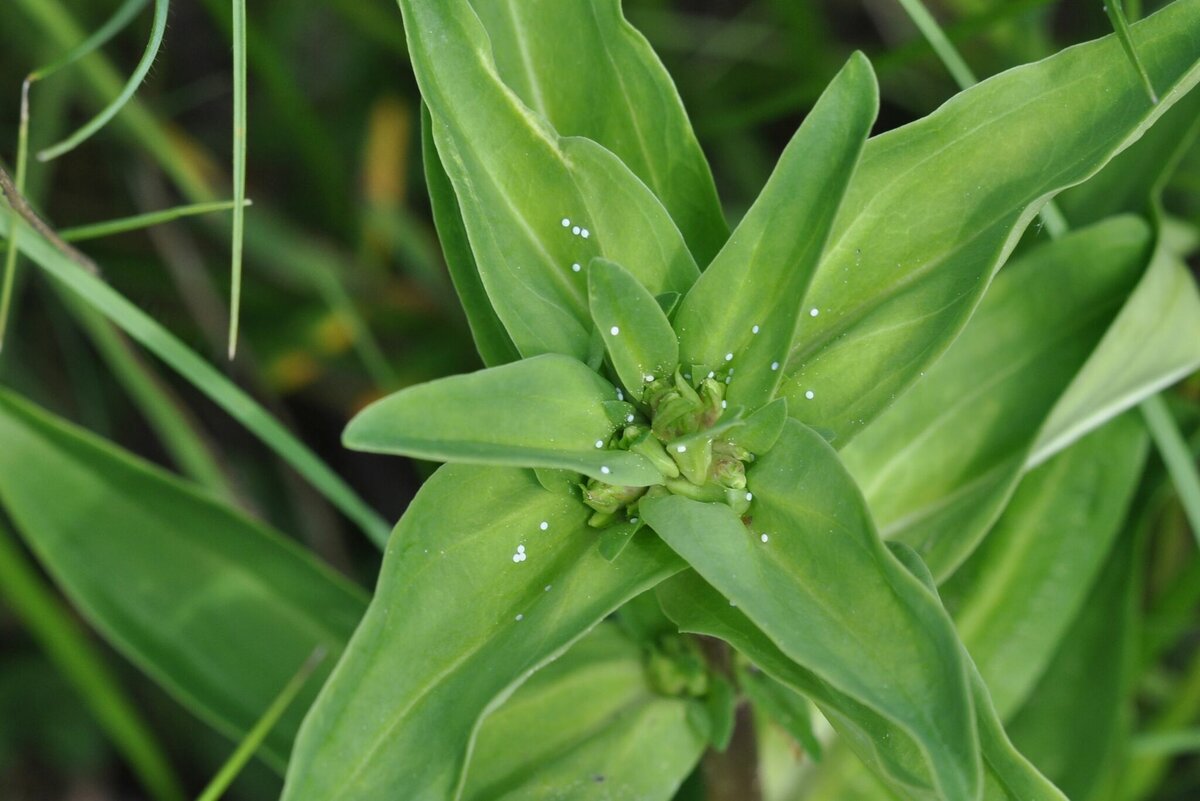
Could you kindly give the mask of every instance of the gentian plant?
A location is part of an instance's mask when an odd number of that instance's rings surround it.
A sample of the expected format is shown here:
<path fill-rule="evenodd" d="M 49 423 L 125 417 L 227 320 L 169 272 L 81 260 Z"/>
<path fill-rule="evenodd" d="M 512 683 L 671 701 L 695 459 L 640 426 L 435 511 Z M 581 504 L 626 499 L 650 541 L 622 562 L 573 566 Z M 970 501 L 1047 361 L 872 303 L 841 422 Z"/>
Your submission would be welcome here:
<path fill-rule="evenodd" d="M 350 491 L 246 398 L 19 214 L 0 216 L 0 231 L 35 263 L 194 381 L 290 460 L 385 548 L 378 584 L 369 596 L 241 512 L 6 393 L 0 394 L 0 503 L 52 576 L 111 643 L 217 729 L 250 741 L 285 776 L 284 801 L 624 800 L 805 798 L 1024 801 L 1145 798 L 1153 772 L 1130 746 L 1130 665 L 1139 662 L 1135 604 L 1152 500 L 1148 429 L 1171 430 L 1160 391 L 1200 368 L 1200 294 L 1184 260 L 1197 243 L 1162 211 L 1161 186 L 1200 125 L 1200 0 L 1177 0 L 1131 26 L 1115 11 L 1116 33 L 967 87 L 927 117 L 872 138 L 880 97 L 869 59 L 851 55 L 789 141 L 761 192 L 731 232 L 698 141 L 666 69 L 614 0 L 400 0 L 408 48 L 423 99 L 423 162 L 437 233 L 485 369 L 405 388 L 364 407 L 343 432 L 347 448 L 441 462 L 388 537 Z M 316 647 L 330 656 L 307 683 L 289 679 Z M 297 701 L 271 704 L 285 684 Z"/>

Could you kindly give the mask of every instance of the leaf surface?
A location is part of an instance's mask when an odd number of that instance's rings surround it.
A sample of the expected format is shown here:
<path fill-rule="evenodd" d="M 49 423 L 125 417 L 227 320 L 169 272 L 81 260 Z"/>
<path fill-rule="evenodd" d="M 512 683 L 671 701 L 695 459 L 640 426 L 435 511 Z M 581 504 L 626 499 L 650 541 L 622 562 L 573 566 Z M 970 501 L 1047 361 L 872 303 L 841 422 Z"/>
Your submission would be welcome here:
<path fill-rule="evenodd" d="M 959 634 L 982 674 L 1001 717 L 1007 719 L 1021 706 L 1054 654 L 1061 639 L 1076 618 L 1117 537 L 1146 461 L 1147 434 L 1137 421 L 1125 415 L 1088 436 L 1026 476 L 988 537 L 946 586 Z"/>
<path fill-rule="evenodd" d="M 466 0 L 425 3 L 401 0 L 413 68 L 432 117 L 433 136 L 441 161 L 454 188 L 482 282 L 499 317 L 522 356 L 556 352 L 587 360 L 591 330 L 583 266 L 599 255 L 626 266 L 653 294 L 687 289 L 699 273 L 679 231 L 658 199 L 615 155 L 589 139 L 561 136 L 542 118 L 531 112 L 500 78 L 492 57 L 486 31 Z"/>
<path fill-rule="evenodd" d="M 698 760 L 708 740 L 694 721 L 703 718 L 699 701 L 658 695 L 648 684 L 642 649 L 620 632 L 616 625 L 607 623 L 598 626 L 557 660 L 540 671 L 483 722 L 470 762 L 464 796 L 465 801 L 529 801 L 567 798 L 588 801 L 623 798 L 645 801 L 669 801 Z"/>
<path fill-rule="evenodd" d="M 344 433 L 344 444 L 354 449 L 465 463 L 568 469 L 616 484 L 643 486 L 662 482 L 660 472 L 645 458 L 627 451 L 612 451 L 605 447 L 611 435 L 624 424 L 624 412 L 633 408 L 616 401 L 616 390 L 605 380 L 575 359 L 549 354 L 494 368 L 433 381 L 397 392 L 370 405 L 352 420 Z"/>
<path fill-rule="evenodd" d="M 655 297 L 621 266 L 603 259 L 594 259 L 589 266 L 588 282 L 591 314 L 600 332 L 618 377 L 633 397 L 640 400 L 649 381 L 670 378 L 679 361 L 678 342 L 670 323 Z"/>
<path fill-rule="evenodd" d="M 345 654 L 304 722 L 289 769 L 283 799 L 375 801 L 400 797 L 420 801 L 456 799 L 478 721 L 534 671 L 557 656 L 621 604 L 680 569 L 681 563 L 654 537 L 635 537 L 613 564 L 605 560 L 596 549 L 596 532 L 585 524 L 590 511 L 575 499 L 543 489 L 530 471 L 462 465 L 444 466 L 423 486 L 390 540 L 374 599 Z"/>
<path fill-rule="evenodd" d="M 650 526 L 706 580 L 732 602 L 790 658 L 841 694 L 874 711 L 913 739 L 927 761 L 932 787 L 944 798 L 977 799 L 981 780 L 980 756 L 964 653 L 937 598 L 894 558 L 876 535 L 861 496 L 829 446 L 814 432 L 791 420 L 776 446 L 749 469 L 746 480 L 754 495 L 747 526 L 725 505 L 699 503 L 679 496 L 643 499 L 639 511 Z"/>
<path fill-rule="evenodd" d="M 730 402 L 754 408 L 771 399 L 782 374 L 780 370 L 795 334 L 803 298 L 828 239 L 828 235 L 878 110 L 878 89 L 869 61 L 857 52 L 836 76 L 785 149 L 766 186 L 717 257 L 685 297 L 675 319 L 683 363 L 702 366 L 702 370 L 731 367 L 739 371 L 727 391 Z"/>
<path fill-rule="evenodd" d="M 584 0 L 567 3 L 556 0 L 472 0 L 472 5 L 486 28 L 499 76 L 530 109 L 545 117 L 561 135 L 587 137 L 613 152 L 660 199 L 680 229 L 699 265 L 708 264 L 729 235 L 710 172 L 673 82 L 646 39 L 624 19 L 619 0 Z"/>
<path fill-rule="evenodd" d="M 1109 220 L 1037 249 L 1005 268 L 963 335 L 914 387 L 842 452 L 847 466 L 860 484 L 883 535 L 914 547 L 940 581 L 950 574 L 972 550 L 996 518 L 1016 485 L 1043 422 L 1099 343 L 1143 269 L 1150 242 L 1147 226 L 1132 217 Z"/>
<path fill-rule="evenodd" d="M 1200 0 L 1179 0 L 1132 27 L 1133 39 L 1162 98 L 1152 107 L 1116 36 L 1073 47 L 1040 62 L 1009 70 L 955 96 L 930 116 L 869 141 L 804 304 L 820 311 L 820 316 L 803 321 L 794 346 L 784 389 L 792 415 L 826 433 L 839 449 L 925 371 L 962 329 L 993 275 L 1041 206 L 1058 192 L 1087 179 L 1138 138 L 1200 80 Z"/>
<path fill-rule="evenodd" d="M 339 654 L 366 607 L 364 594 L 287 541 L 176 478 L 54 418 L 10 394 L 0 392 L 0 502 L 45 567 L 84 616 L 122 653 L 201 718 L 233 738 L 249 730 L 297 669 L 319 644 Z M 321 681 L 315 677 L 265 741 L 264 754 L 278 766 L 285 760 L 296 730 Z"/>

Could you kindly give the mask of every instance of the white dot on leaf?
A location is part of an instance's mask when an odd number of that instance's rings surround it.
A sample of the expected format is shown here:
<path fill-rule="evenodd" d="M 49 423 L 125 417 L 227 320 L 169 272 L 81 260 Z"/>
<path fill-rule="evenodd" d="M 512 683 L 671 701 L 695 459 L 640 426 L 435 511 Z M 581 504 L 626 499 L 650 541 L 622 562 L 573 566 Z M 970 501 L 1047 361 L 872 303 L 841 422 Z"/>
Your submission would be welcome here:
<path fill-rule="evenodd" d="M 581 237 L 585 239 L 589 238 L 590 234 L 591 233 L 587 230 L 589 229 L 583 228 L 580 233 Z"/>
<path fill-rule="evenodd" d="M 752 333 L 757 335 L 760 331 L 760 326 L 756 324 L 752 327 Z"/>
<path fill-rule="evenodd" d="M 542 521 L 539 526 L 540 530 L 545 531 L 549 528 L 549 524 L 548 521 Z"/>
<path fill-rule="evenodd" d="M 812 390 L 809 390 L 805 392 L 805 397 L 810 400 L 814 398 L 815 394 Z"/>
<path fill-rule="evenodd" d="M 581 232 L 581 228 L 578 226 L 574 226 L 572 229 L 572 233 L 578 236 Z"/>
<path fill-rule="evenodd" d="M 762 534 L 760 538 L 763 543 L 765 543 L 769 541 L 769 535 L 765 533 L 763 534 Z"/>
<path fill-rule="evenodd" d="M 581 265 L 578 263 L 573 263 L 571 267 L 573 271 L 577 273 L 581 271 Z"/>
<path fill-rule="evenodd" d="M 618 335 L 620 330 L 618 326 L 612 326 L 610 329 L 610 334 L 614 336 Z"/>
<path fill-rule="evenodd" d="M 819 309 L 818 309 L 814 307 L 810 311 L 810 316 L 815 317 L 819 316 Z"/>
<path fill-rule="evenodd" d="M 570 227 L 571 223 L 569 218 L 564 217 L 561 222 L 561 223 L 564 228 L 569 227 Z"/>
<path fill-rule="evenodd" d="M 730 362 L 733 358 L 733 354 L 732 352 L 725 354 L 725 360 Z"/>
<path fill-rule="evenodd" d="M 770 368 L 773 372 L 774 371 L 778 370 L 779 366 L 779 362 L 775 361 L 777 362 L 772 362 Z"/>
<path fill-rule="evenodd" d="M 601 468 L 601 472 L 602 474 L 607 475 L 611 473 L 610 467 L 606 466 L 602 466 Z"/>
<path fill-rule="evenodd" d="M 676 449 L 678 453 L 682 453 L 686 452 L 687 448 L 686 445 L 681 445 L 676 446 Z"/>
<path fill-rule="evenodd" d="M 603 440 L 597 440 L 595 443 L 595 448 L 599 449 L 603 448 L 604 444 Z"/>

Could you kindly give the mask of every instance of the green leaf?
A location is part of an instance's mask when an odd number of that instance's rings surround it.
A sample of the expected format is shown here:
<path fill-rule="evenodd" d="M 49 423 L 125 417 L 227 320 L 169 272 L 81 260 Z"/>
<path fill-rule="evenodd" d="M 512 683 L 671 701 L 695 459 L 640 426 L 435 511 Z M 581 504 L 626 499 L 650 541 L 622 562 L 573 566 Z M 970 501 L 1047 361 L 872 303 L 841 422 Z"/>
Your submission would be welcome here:
<path fill-rule="evenodd" d="M 84 616 L 121 652 L 204 720 L 234 738 L 249 730 L 306 657 L 320 644 L 338 654 L 366 607 L 363 594 L 278 535 L 226 508 L 186 484 L 5 393 L 0 395 L 0 501 L 45 567 Z M 265 754 L 278 765 L 284 760 L 303 713 L 320 683 L 314 680 L 265 741 Z"/>
<path fill-rule="evenodd" d="M 397 392 L 371 404 L 354 418 L 344 431 L 344 445 L 353 449 L 453 462 L 567 469 L 618 485 L 643 486 L 661 483 L 662 476 L 648 459 L 627 451 L 608 450 L 605 446 L 612 434 L 624 425 L 624 412 L 633 408 L 615 401 L 616 391 L 609 383 L 575 359 L 549 354 L 510 364 L 426 383 Z"/>
<path fill-rule="evenodd" d="M 432 123 L 427 106 L 421 104 L 422 152 L 425 178 L 435 227 L 453 285 L 463 306 L 476 347 L 486 366 L 496 366 L 518 360 L 520 355 L 492 306 L 479 274 L 451 182 L 438 158 L 432 132 Z"/>
<path fill-rule="evenodd" d="M 1001 717 L 1007 718 L 1022 705 L 1080 610 L 1117 537 L 1146 460 L 1148 438 L 1136 419 L 1125 415 L 1093 433 L 1025 477 L 1005 511 L 982 544 L 945 587 L 960 635 L 982 674 Z"/>
<path fill-rule="evenodd" d="M 141 715 L 108 665 L 105 656 L 93 643 L 70 609 L 63 603 L 15 542 L 6 525 L 0 519 L 0 597 L 9 611 L 44 652 L 49 662 L 79 695 L 70 702 L 82 701 L 113 747 L 127 763 L 149 797 L 161 801 L 181 801 L 185 797 L 182 786 L 154 732 Z"/>
<path fill-rule="evenodd" d="M 1084 183 L 1065 191 L 1056 201 L 1072 225 L 1081 227 L 1121 213 L 1145 213 L 1154 197 L 1177 166 L 1180 159 L 1193 144 L 1200 129 L 1200 92 L 1190 92 L 1178 102 L 1136 143 L 1117 156 L 1102 170 Z"/>
<path fill-rule="evenodd" d="M 472 4 L 486 29 L 499 76 L 530 109 L 546 118 L 561 135 L 590 138 L 615 154 L 659 198 L 677 224 L 699 264 L 708 264 L 729 235 L 709 169 L 671 78 L 644 37 L 624 19 L 619 0 L 583 0 L 567 3 L 556 0 L 472 0 Z"/>
<path fill-rule="evenodd" d="M 1150 236 L 1144 224 L 1133 218 L 1120 218 L 1080 231 L 1032 251 L 1003 270 L 969 326 L 942 359 L 917 384 L 843 451 L 844 461 L 861 486 L 883 536 L 905 542 L 916 549 L 941 581 L 970 553 L 999 514 L 1019 478 L 1040 429 L 1073 378 L 1097 346 L 1143 267 Z"/>
<path fill-rule="evenodd" d="M 873 710 L 914 739 L 928 761 L 933 787 L 946 799 L 976 799 L 980 790 L 980 758 L 963 651 L 938 600 L 891 555 L 875 533 L 862 498 L 832 450 L 818 435 L 792 420 L 775 447 L 748 470 L 748 485 L 754 494 L 747 527 L 728 507 L 674 496 L 642 500 L 639 511 L 650 526 L 700 574 L 750 618 L 788 656 L 838 692 Z"/>
<path fill-rule="evenodd" d="M 1042 426 L 1028 461 L 1032 466 L 1039 463 L 1104 422 L 1200 368 L 1200 293 L 1187 265 L 1160 242 L 1146 272 L 1098 346 Z"/>
<path fill-rule="evenodd" d="M 99 278 L 88 272 L 48 241 L 40 232 L 22 224 L 18 241 L 23 253 L 72 292 L 161 359 L 274 451 L 363 530 L 369 538 L 380 544 L 386 539 L 387 525 L 340 477 L 246 393 L 185 345 L 164 327 Z M 0 235 L 12 236 L 8 215 L 0 215 Z"/>
<path fill-rule="evenodd" d="M 649 381 L 671 377 L 679 361 L 678 342 L 670 323 L 655 297 L 621 266 L 603 259 L 593 259 L 588 268 L 588 283 L 591 315 L 602 336 L 617 376 L 634 398 L 640 400 Z"/>
<path fill-rule="evenodd" d="M 414 70 L 432 118 L 434 142 L 456 194 L 482 282 L 502 322 L 522 356 L 557 352 L 587 360 L 591 327 L 582 267 L 598 255 L 625 265 L 651 293 L 687 290 L 699 272 L 677 228 L 657 198 L 617 157 L 591 140 L 559 136 L 544 120 L 530 111 L 499 77 L 491 57 L 486 31 L 465 0 L 450 0 L 433 4 L 401 0 Z"/>
<path fill-rule="evenodd" d="M 1163 99 L 1152 107 L 1116 36 L 1071 48 L 1043 61 L 1007 71 L 956 96 L 928 117 L 870 140 L 844 201 L 824 257 L 804 304 L 821 312 L 802 326 L 791 355 L 784 389 L 792 416 L 829 433 L 839 448 L 874 418 L 937 358 L 963 327 L 990 280 L 1038 209 L 1055 193 L 1089 178 L 1116 154 L 1130 145 L 1200 80 L 1200 0 L 1180 0 L 1132 27 L 1133 38 Z"/>
<path fill-rule="evenodd" d="M 900 725 L 843 693 L 792 660 L 739 610 L 692 571 L 687 571 L 659 585 L 657 592 L 664 609 L 682 630 L 724 639 L 774 679 L 809 697 L 866 766 L 898 797 L 919 801 L 943 798 L 934 789 L 927 759 L 918 745 Z M 983 769 L 981 798 L 985 801 L 1064 801 L 1063 796 L 1011 747 L 995 714 L 980 678 L 968 661 L 974 705 L 977 713 Z M 838 782 L 837 801 L 874 801 L 888 792 L 858 775 L 858 764 L 844 760 L 826 759 L 821 771 L 835 771 L 854 779 L 854 787 L 871 786 L 874 790 L 851 794 L 844 783 Z"/>
<path fill-rule="evenodd" d="M 766 186 L 720 253 L 685 297 L 675 320 L 683 363 L 703 366 L 703 370 L 731 366 L 740 371 L 728 389 L 728 401 L 754 408 L 772 398 L 801 315 L 801 303 L 827 241 L 831 227 L 878 110 L 878 89 L 868 60 L 856 53 L 826 90 L 785 149 Z"/>
<path fill-rule="evenodd" d="M 801 693 L 752 666 L 741 666 L 738 672 L 738 684 L 754 706 L 756 713 L 778 724 L 793 737 L 815 761 L 821 761 L 823 749 L 813 730 L 812 710 L 809 701 Z"/>
<path fill-rule="evenodd" d="M 649 685 L 641 648 L 611 623 L 603 623 L 569 649 L 563 656 L 537 673 L 508 700 L 484 720 L 471 756 L 463 798 L 467 801 L 533 801 L 565 798 L 583 801 L 628 799 L 669 801 L 699 759 L 707 740 L 691 721 L 700 710 L 699 701 L 661 696 Z"/>
<path fill-rule="evenodd" d="M 1027 702 L 1008 726 L 1013 739 L 1020 749 L 1075 801 L 1107 798 L 1124 777 L 1122 754 L 1127 745 L 1132 713 L 1125 691 L 1130 675 L 1129 665 L 1136 652 L 1137 559 L 1133 537 L 1125 535 L 1112 552 L 1080 615 L 1060 642 L 1061 646 Z"/>
<path fill-rule="evenodd" d="M 618 560 L 609 564 L 595 548 L 595 532 L 585 524 L 590 511 L 576 500 L 544 490 L 529 471 L 450 464 L 437 472 L 421 489 L 390 541 L 375 596 L 345 655 L 306 720 L 296 744 L 283 797 L 288 801 L 303 799 L 371 801 L 400 798 L 427 801 L 456 798 L 478 720 L 540 666 L 552 660 L 622 603 L 679 570 L 680 562 L 654 537 L 635 537 Z"/>
<path fill-rule="evenodd" d="M 778 398 L 757 410 L 745 419 L 744 424 L 730 437 L 749 452 L 758 455 L 765 454 L 773 447 L 783 432 L 787 419 L 787 403 L 785 398 Z"/>

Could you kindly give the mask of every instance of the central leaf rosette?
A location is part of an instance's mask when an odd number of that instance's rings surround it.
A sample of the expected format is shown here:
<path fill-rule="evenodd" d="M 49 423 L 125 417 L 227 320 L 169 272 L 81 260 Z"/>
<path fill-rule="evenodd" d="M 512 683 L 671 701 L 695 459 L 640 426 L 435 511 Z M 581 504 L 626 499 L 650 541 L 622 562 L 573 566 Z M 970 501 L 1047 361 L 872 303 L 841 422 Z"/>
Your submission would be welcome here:
<path fill-rule="evenodd" d="M 606 447 L 630 452 L 649 460 L 662 476 L 662 489 L 615 484 L 605 480 L 591 479 L 582 487 L 584 503 L 595 511 L 589 522 L 597 528 L 618 520 L 637 521 L 637 501 L 651 491 L 667 491 L 707 502 L 725 502 L 740 515 L 749 508 L 752 494 L 746 490 L 746 464 L 755 457 L 731 435 L 744 425 L 740 409 L 729 410 L 725 395 L 725 385 L 713 371 L 697 381 L 678 367 L 669 381 L 647 381 L 641 397 L 649 419 L 630 413 L 626 418 L 627 425 L 616 433 Z"/>

